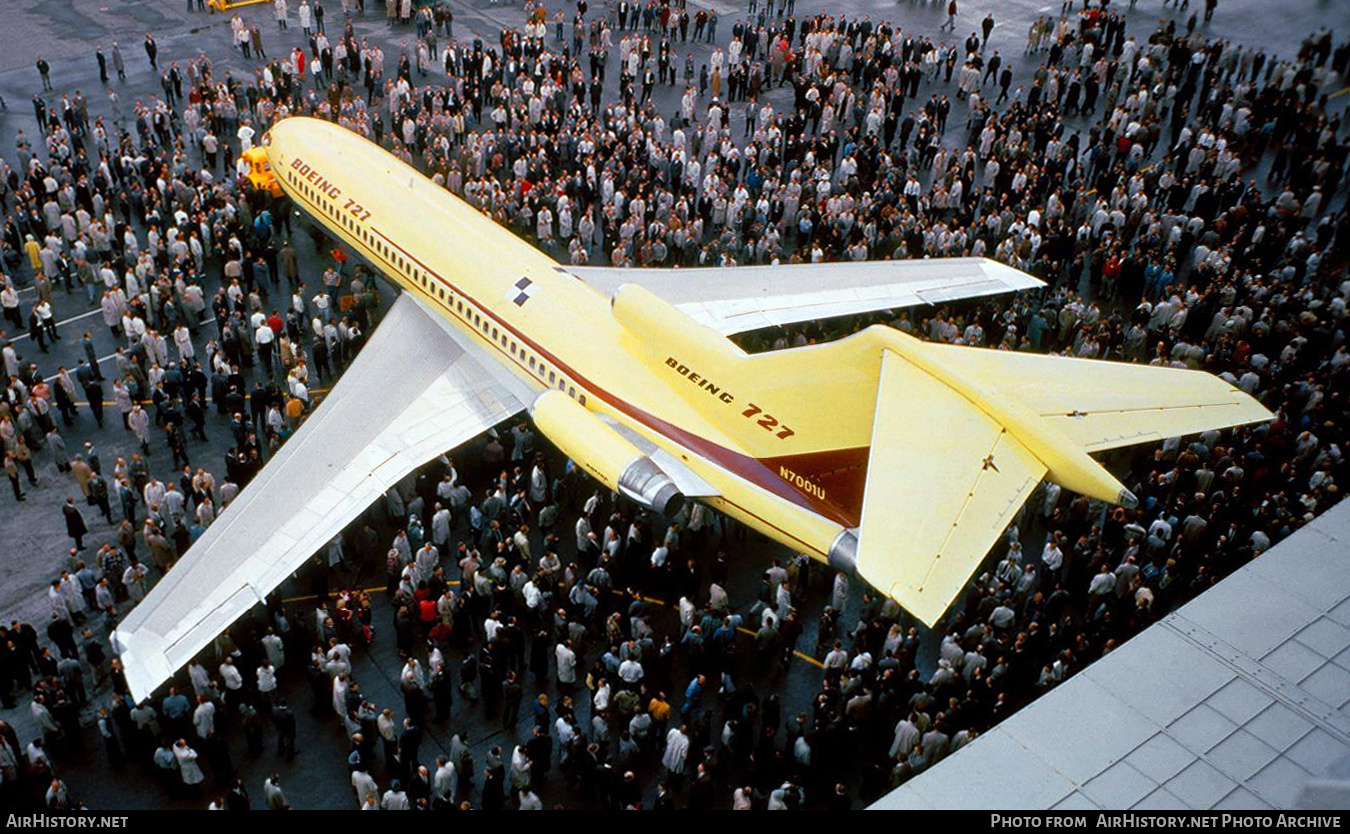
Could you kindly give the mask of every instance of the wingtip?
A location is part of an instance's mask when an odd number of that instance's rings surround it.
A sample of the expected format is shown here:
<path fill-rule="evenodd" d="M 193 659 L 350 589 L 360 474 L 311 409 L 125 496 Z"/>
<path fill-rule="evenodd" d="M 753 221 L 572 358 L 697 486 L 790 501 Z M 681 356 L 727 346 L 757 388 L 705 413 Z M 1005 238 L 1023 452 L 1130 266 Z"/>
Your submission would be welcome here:
<path fill-rule="evenodd" d="M 980 257 L 979 261 L 988 276 L 1004 281 L 1012 289 L 1022 290 L 1042 288 L 1046 286 L 1044 281 L 1031 274 L 1012 266 L 988 257 Z"/>
<path fill-rule="evenodd" d="M 960 591 L 945 601 L 938 600 L 930 593 L 926 594 L 922 589 L 906 588 L 898 583 L 891 588 L 889 595 L 899 603 L 906 612 L 918 620 L 928 629 L 933 629 L 960 595 Z"/>

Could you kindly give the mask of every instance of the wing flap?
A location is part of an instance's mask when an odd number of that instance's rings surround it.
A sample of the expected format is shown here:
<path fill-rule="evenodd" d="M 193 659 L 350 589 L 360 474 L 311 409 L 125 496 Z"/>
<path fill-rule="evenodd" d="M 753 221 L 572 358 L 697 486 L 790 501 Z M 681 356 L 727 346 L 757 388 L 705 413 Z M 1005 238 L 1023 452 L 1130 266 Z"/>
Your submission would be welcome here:
<path fill-rule="evenodd" d="M 367 345 L 324 402 L 187 553 L 121 623 L 114 636 L 126 666 L 133 697 L 144 698 L 270 592 L 409 471 L 523 409 L 517 389 L 498 379 L 495 363 L 405 294 L 396 302 Z"/>
<path fill-rule="evenodd" d="M 1047 469 L 1012 435 L 969 400 L 891 351 L 883 351 L 880 381 L 859 537 L 857 564 L 859 574 L 930 626 L 938 622 Z"/>

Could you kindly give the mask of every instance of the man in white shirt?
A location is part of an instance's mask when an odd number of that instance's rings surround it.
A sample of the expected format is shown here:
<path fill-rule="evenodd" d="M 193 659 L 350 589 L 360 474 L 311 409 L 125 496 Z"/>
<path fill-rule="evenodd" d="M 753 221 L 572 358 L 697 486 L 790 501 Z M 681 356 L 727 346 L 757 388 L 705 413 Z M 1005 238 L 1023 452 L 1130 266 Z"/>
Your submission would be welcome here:
<path fill-rule="evenodd" d="M 635 689 L 642 679 L 645 673 L 640 662 L 630 657 L 629 659 L 623 661 L 620 665 L 618 673 L 626 688 Z"/>
<path fill-rule="evenodd" d="M 378 787 L 372 776 L 364 770 L 353 770 L 351 777 L 351 783 L 358 801 L 358 807 L 364 808 L 369 804 L 378 800 Z"/>
<path fill-rule="evenodd" d="M 561 691 L 568 692 L 576 683 L 576 669 L 577 657 L 575 652 L 571 647 L 569 640 L 556 645 L 555 652 L 557 671 L 557 678 Z"/>
<path fill-rule="evenodd" d="M 1063 553 L 1059 546 L 1057 537 L 1052 535 L 1047 541 L 1042 554 L 1041 560 L 1048 574 L 1053 575 L 1057 574 L 1063 563 Z"/>
<path fill-rule="evenodd" d="M 247 118 L 244 118 L 241 124 L 237 131 L 237 137 L 240 143 L 241 151 L 249 151 L 253 146 L 253 139 L 255 135 L 255 130 L 251 127 Z"/>
<path fill-rule="evenodd" d="M 215 704 L 205 695 L 198 695 L 198 705 L 193 714 L 193 723 L 199 738 L 205 740 L 214 730 Z"/>
<path fill-rule="evenodd" d="M 261 361 L 270 376 L 273 366 L 273 350 L 276 334 L 264 320 L 256 329 L 254 335 Z"/>
<path fill-rule="evenodd" d="M 330 305 L 328 293 L 318 293 L 313 297 L 312 302 L 318 317 L 326 323 L 330 320 Z"/>
<path fill-rule="evenodd" d="M 222 681 L 231 701 L 233 701 L 236 695 L 242 691 L 243 679 L 241 674 L 235 665 L 232 657 L 227 657 L 219 668 Z"/>
<path fill-rule="evenodd" d="M 1102 599 L 1113 592 L 1116 584 L 1116 577 L 1107 565 L 1103 565 L 1100 571 L 1091 581 L 1088 591 L 1089 595 L 1095 599 Z"/>

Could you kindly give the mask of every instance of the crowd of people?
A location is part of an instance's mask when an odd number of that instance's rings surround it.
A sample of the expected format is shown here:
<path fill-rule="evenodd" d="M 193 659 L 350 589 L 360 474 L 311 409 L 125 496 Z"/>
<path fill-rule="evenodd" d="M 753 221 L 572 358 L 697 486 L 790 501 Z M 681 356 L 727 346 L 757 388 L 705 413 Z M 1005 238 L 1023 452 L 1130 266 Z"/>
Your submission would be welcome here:
<path fill-rule="evenodd" d="M 108 388 L 90 333 L 76 368 L 25 362 L 4 333 L 3 463 L 17 501 L 38 476 L 69 479 L 70 564 L 50 583 L 50 621 L 0 628 L 0 691 L 8 707 L 25 697 L 38 730 L 27 744 L 0 725 L 0 795 L 69 809 L 82 793 L 61 776 L 92 719 L 111 767 L 133 764 L 214 808 L 288 807 L 279 774 L 268 776 L 256 801 L 236 771 L 229 740 L 242 736 L 250 757 L 274 734 L 279 757 L 295 755 L 297 678 L 305 678 L 314 732 L 343 734 L 353 808 L 730 807 L 850 807 L 920 773 L 1334 504 L 1345 477 L 1346 304 L 1343 124 L 1326 91 L 1350 75 L 1350 47 L 1320 30 L 1292 57 L 1205 37 L 1193 18 L 1128 32 L 1125 15 L 1105 5 L 1034 21 L 1021 56 L 989 48 L 992 15 L 965 40 L 937 40 L 888 21 L 797 13 L 795 2 L 755 4 L 719 37 L 716 13 L 653 1 L 555 13 L 533 2 L 495 44 L 456 39 L 449 8 L 387 2 L 388 25 L 416 37 L 386 76 L 382 46 L 355 33 L 360 4 L 324 21 L 319 1 L 299 4 L 300 46 L 267 57 L 256 24 L 233 27 L 253 79 L 218 71 L 205 54 L 163 67 L 149 37 L 145 52 L 164 92 L 125 109 L 115 86 L 99 116 L 79 92 L 34 101 L 39 133 L 0 163 L 6 319 L 42 350 L 62 335 L 52 314 L 53 292 L 82 293 L 119 345 Z M 747 349 L 782 349 L 840 336 L 878 319 L 929 340 L 1205 369 L 1252 393 L 1277 415 L 1270 423 L 1168 442 L 1115 462 L 1141 505 L 1114 509 L 1044 483 L 930 639 L 891 601 L 799 557 L 774 561 L 750 592 L 730 580 L 742 532 L 697 504 L 676 519 L 655 519 L 596 490 L 521 423 L 494 433 L 471 457 L 442 458 L 397 489 L 316 559 L 314 607 L 280 603 L 230 629 L 173 686 L 134 704 L 107 634 L 213 521 L 318 402 L 310 387 L 334 376 L 359 348 L 377 300 L 373 278 L 312 228 L 314 259 L 296 253 L 303 228 L 286 205 L 247 191 L 234 159 L 277 120 L 295 113 L 331 120 L 378 142 L 551 254 L 569 261 L 669 267 L 985 255 L 1043 278 L 1048 290 L 1014 300 L 818 323 L 743 337 Z M 402 703 L 375 704 L 358 681 L 361 654 L 394 643 Z M 387 591 L 330 590 L 334 567 L 382 568 Z M 223 471 L 192 463 L 190 451 L 209 431 L 230 433 Z M 775 689 L 788 675 L 820 681 L 811 703 L 789 710 Z M 105 462 L 96 438 L 122 430 L 137 451 Z M 72 455 L 62 430 L 92 419 L 100 428 Z M 504 743 L 474 754 L 479 728 L 499 722 Z M 432 728 L 451 738 L 442 756 L 422 755 Z M 277 26 L 290 39 L 288 0 L 274 1 Z M 102 418 L 109 393 L 123 425 Z M 695 62 L 689 38 L 712 53 Z"/>

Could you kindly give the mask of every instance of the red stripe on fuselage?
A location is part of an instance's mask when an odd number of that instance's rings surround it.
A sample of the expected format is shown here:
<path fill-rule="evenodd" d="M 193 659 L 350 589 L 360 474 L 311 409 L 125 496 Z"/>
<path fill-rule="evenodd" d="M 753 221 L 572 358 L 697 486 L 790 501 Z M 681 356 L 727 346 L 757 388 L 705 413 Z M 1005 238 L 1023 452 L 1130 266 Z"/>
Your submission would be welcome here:
<path fill-rule="evenodd" d="M 438 281 L 573 379 L 585 390 L 646 427 L 754 485 L 807 510 L 847 527 L 859 525 L 861 506 L 849 507 L 800 491 L 782 479 L 773 468 L 775 461 L 766 462 L 725 447 L 694 434 L 629 403 L 596 384 L 449 280 L 373 225 L 368 225 L 370 231 Z M 724 501 L 811 550 L 822 551 L 747 508 L 727 498 L 719 496 Z M 327 217 L 328 212 L 297 190 L 287 189 L 293 198 L 306 205 L 317 217 Z M 397 266 L 374 250 L 356 243 L 396 274 L 401 274 Z M 531 371 L 492 342 L 495 348 L 533 378 Z M 473 323 L 449 311 L 469 329 L 474 329 Z M 283 186 L 287 184 L 284 177 L 277 177 Z"/>
<path fill-rule="evenodd" d="M 788 484 L 766 464 L 755 458 L 732 450 L 687 431 L 643 410 L 599 386 L 440 274 L 378 229 L 371 227 L 373 232 L 429 274 L 477 308 L 481 312 L 553 364 L 587 390 L 614 408 L 670 440 L 711 461 L 753 484 L 797 505 L 817 513 L 844 526 L 853 527 L 859 523 L 860 509 L 852 513 L 832 501 L 805 494 Z"/>

